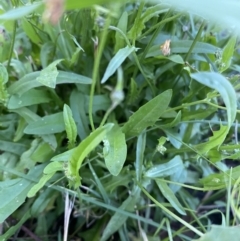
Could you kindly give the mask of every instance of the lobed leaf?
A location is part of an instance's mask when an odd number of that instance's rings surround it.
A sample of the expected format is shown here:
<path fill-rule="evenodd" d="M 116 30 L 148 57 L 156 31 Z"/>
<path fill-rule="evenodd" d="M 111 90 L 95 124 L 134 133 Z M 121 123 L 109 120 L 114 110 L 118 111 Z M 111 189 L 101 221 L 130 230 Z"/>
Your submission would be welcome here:
<path fill-rule="evenodd" d="M 41 71 L 39 77 L 36 78 L 36 81 L 40 82 L 43 85 L 51 88 L 55 88 L 56 84 L 57 77 L 59 73 L 56 67 L 56 65 L 60 63 L 62 60 L 61 58 L 60 60 L 56 60 L 49 65 Z"/>

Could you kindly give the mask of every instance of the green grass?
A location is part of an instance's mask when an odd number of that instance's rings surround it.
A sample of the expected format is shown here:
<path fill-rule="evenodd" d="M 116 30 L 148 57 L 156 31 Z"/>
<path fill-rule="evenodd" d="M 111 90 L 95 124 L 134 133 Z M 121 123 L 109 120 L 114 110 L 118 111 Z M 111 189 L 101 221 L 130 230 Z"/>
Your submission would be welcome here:
<path fill-rule="evenodd" d="M 96 1 L 81 1 L 67 0 L 64 6 L 53 4 L 60 1 L 52 1 L 46 5 L 40 1 L 12 1 L 0 2 L 0 192 L 0 240 L 39 240 L 44 241 L 59 240 L 108 240 L 135 241 L 139 240 L 160 241 L 216 241 L 239 240 L 239 182 L 240 178 L 238 133 L 239 111 L 238 91 L 240 86 L 239 69 L 240 56 L 238 38 L 238 18 L 235 10 L 240 6 L 238 2 L 195 1 L 191 5 L 188 0 L 181 1 L 181 7 L 174 1 Z M 216 18 L 221 19 L 218 25 Z"/>

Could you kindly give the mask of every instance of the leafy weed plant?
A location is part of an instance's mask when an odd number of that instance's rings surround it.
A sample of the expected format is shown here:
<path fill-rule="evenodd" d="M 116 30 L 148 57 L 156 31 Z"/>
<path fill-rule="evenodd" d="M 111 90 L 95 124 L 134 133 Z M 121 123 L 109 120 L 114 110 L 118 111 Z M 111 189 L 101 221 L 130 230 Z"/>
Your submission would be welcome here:
<path fill-rule="evenodd" d="M 238 163 L 240 156 L 238 140 L 238 117 L 239 61 L 238 32 L 225 17 L 220 16 L 227 4 L 232 12 L 231 20 L 235 19 L 235 8 L 240 7 L 238 3 L 218 3 L 219 13 L 211 15 L 204 12 L 204 8 L 216 5 L 216 1 L 196 1 L 196 6 L 187 0 L 181 1 L 181 6 L 173 1 L 76 1 L 72 0 L 38 1 L 12 1 L 1 1 L 0 59 L 0 206 L 1 240 L 120 240 L 124 241 L 139 240 L 159 241 L 185 240 L 211 241 L 218 240 L 239 240 L 239 187 L 240 169 Z M 215 23 L 217 16 L 222 18 L 221 22 L 226 25 L 221 28 Z M 197 15 L 191 14 L 196 10 Z"/>

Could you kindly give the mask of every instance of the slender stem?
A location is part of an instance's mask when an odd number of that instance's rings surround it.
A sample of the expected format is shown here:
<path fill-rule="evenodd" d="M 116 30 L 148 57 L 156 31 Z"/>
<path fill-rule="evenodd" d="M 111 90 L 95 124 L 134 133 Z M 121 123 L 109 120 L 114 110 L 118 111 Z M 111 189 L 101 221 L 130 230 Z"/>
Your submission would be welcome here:
<path fill-rule="evenodd" d="M 188 121 L 182 121 L 179 123 L 200 123 L 207 124 L 211 124 L 214 125 L 212 124 L 222 125 L 220 124 L 224 125 L 228 125 L 228 122 L 226 121 L 220 121 L 204 120 L 192 120 Z M 240 124 L 234 123 L 233 122 L 232 127 L 236 127 L 234 128 L 236 129 L 240 127 Z M 238 143 L 239 142 L 235 143 L 238 144 Z"/>
<path fill-rule="evenodd" d="M 139 186 L 145 195 L 150 199 L 159 207 L 165 212 L 172 217 L 187 227 L 195 233 L 200 236 L 200 237 L 204 235 L 204 234 L 191 225 L 187 222 L 182 219 L 176 215 L 168 209 L 165 207 L 159 202 L 150 195 L 139 183 Z"/>
<path fill-rule="evenodd" d="M 90 93 L 89 106 L 89 119 L 92 130 L 96 130 L 95 129 L 93 121 L 93 99 L 95 88 L 97 82 L 99 71 L 100 62 L 103 50 L 106 40 L 108 30 L 110 23 L 110 17 L 108 14 L 105 24 L 100 41 L 100 43 L 97 54 L 96 53 L 96 58 L 95 58 L 93 71 L 92 82 Z"/>
<path fill-rule="evenodd" d="M 14 22 L 13 29 L 12 39 L 11 42 L 9 55 L 8 60 L 7 67 L 8 72 L 10 67 L 13 51 L 14 51 L 14 46 L 16 35 L 17 23 L 16 19 Z"/>
<path fill-rule="evenodd" d="M 111 105 L 110 107 L 106 112 L 101 122 L 100 127 L 104 125 L 110 113 L 114 110 L 116 106 Z"/>
<path fill-rule="evenodd" d="M 184 60 L 186 61 L 184 62 L 187 62 L 189 58 L 191 53 L 192 53 L 192 51 L 195 46 L 197 42 L 200 38 L 204 27 L 205 26 L 205 22 L 204 20 L 200 27 L 196 36 L 193 41 L 192 45 L 191 45 L 187 54 Z"/>
<path fill-rule="evenodd" d="M 180 14 L 177 14 L 169 18 L 167 18 L 163 20 L 154 26 L 152 27 L 141 35 L 141 39 L 145 37 L 146 36 L 147 36 L 153 31 L 157 28 L 164 23 L 166 23 L 178 18 L 182 15 L 184 14 L 182 13 L 178 13 Z"/>

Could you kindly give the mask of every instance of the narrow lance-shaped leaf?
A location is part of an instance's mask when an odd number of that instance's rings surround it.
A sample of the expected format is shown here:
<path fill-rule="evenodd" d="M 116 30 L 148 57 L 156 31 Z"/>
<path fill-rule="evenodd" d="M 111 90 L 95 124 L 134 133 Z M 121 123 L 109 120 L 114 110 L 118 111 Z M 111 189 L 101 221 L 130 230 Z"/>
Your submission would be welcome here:
<path fill-rule="evenodd" d="M 127 11 L 124 11 L 121 16 L 118 23 L 117 27 L 125 34 L 126 34 L 128 22 L 128 15 Z M 119 50 L 119 49 L 124 47 L 125 43 L 125 41 L 120 33 L 116 31 L 115 36 L 115 51 Z"/>
<path fill-rule="evenodd" d="M 186 213 L 184 209 L 180 203 L 179 202 L 175 195 L 172 191 L 168 186 L 164 180 L 161 180 L 157 179 L 156 182 L 159 188 L 163 195 L 169 202 L 176 211 L 177 211 L 182 215 L 186 215 Z"/>
<path fill-rule="evenodd" d="M 153 125 L 159 118 L 167 108 L 170 102 L 172 94 L 172 90 L 168 90 L 157 96 L 141 107 L 134 113 L 124 125 L 122 130 L 126 135 L 128 137 L 136 136 L 138 135 L 146 128 Z"/>
<path fill-rule="evenodd" d="M 49 174 L 44 174 L 41 178 L 38 183 L 33 186 L 29 191 L 27 195 L 30 198 L 36 195 L 37 192 L 45 185 L 47 181 L 51 179 L 55 173 L 56 172 L 53 172 Z"/>
<path fill-rule="evenodd" d="M 15 211 L 25 202 L 27 195 L 28 192 L 33 185 L 34 183 L 29 180 L 35 180 L 39 178 L 41 176 L 43 165 L 39 165 L 34 168 L 31 169 L 25 177 L 12 180 L 8 180 L 2 181 L 0 183 L 0 195 L 1 199 L 0 206 L 0 222 L 3 223 L 6 219 L 9 216 Z"/>
<path fill-rule="evenodd" d="M 134 47 L 130 47 L 126 46 L 125 48 L 119 50 L 116 54 L 111 60 L 108 65 L 103 77 L 101 81 L 101 83 L 105 83 L 109 78 L 109 77 L 113 75 L 118 68 L 132 52 L 138 50 Z"/>
<path fill-rule="evenodd" d="M 26 6 L 22 6 L 17 8 L 13 8 L 13 9 L 1 15 L 0 16 L 0 20 L 13 20 L 21 18 L 37 10 L 42 4 L 42 2 L 37 2 L 39 3 L 29 4 Z"/>
<path fill-rule="evenodd" d="M 180 156 L 175 156 L 174 158 L 167 162 L 163 164 L 156 165 L 147 170 L 145 174 L 145 177 L 153 178 L 158 177 L 164 177 L 169 176 L 173 174 L 179 170 L 183 165 L 183 164 L 182 160 Z"/>
<path fill-rule="evenodd" d="M 41 86 L 46 85 L 43 83 L 41 83 L 35 80 L 40 76 L 41 71 L 38 71 L 27 74 L 19 80 L 11 85 L 8 89 L 9 94 L 16 94 L 21 95 L 31 89 Z M 58 74 L 56 78 L 56 84 L 69 84 L 73 83 L 80 84 L 91 84 L 92 80 L 89 78 L 85 76 L 73 73 L 72 72 L 58 71 Z"/>
<path fill-rule="evenodd" d="M 153 18 L 153 17 L 165 12 L 169 10 L 168 9 L 164 9 L 162 8 L 162 4 L 158 4 L 151 7 L 148 7 L 142 14 L 141 12 L 141 16 L 142 17 L 138 18 L 136 16 L 135 21 L 132 27 L 129 31 L 128 33 L 128 37 L 131 39 L 135 39 L 139 37 L 144 29 L 145 28 L 145 24 L 149 19 Z"/>
<path fill-rule="evenodd" d="M 202 144 L 201 148 L 202 148 L 203 152 L 205 152 L 216 146 L 220 146 L 223 142 L 236 117 L 237 105 L 237 100 L 235 91 L 233 87 L 229 81 L 223 76 L 217 73 L 213 72 L 201 72 L 197 73 L 191 74 L 191 77 L 204 85 L 205 85 L 218 91 L 223 99 L 224 102 L 227 110 L 227 115 L 228 123 L 227 128 L 222 126 L 220 130 L 216 132 L 214 138 L 213 138 L 206 143 Z M 210 145 L 212 146 L 208 148 L 206 145 Z M 204 147 L 202 145 L 206 144 Z M 215 143 L 217 144 L 213 144 L 213 142 Z M 201 151 L 200 148 L 199 151 Z"/>
<path fill-rule="evenodd" d="M 44 168 L 43 175 L 40 179 L 29 191 L 27 195 L 28 197 L 32 197 L 36 195 L 36 194 L 47 182 L 48 181 L 52 178 L 57 171 L 63 171 L 63 163 L 61 162 L 51 162 Z"/>
<path fill-rule="evenodd" d="M 111 218 L 104 231 L 100 240 L 101 241 L 109 240 L 107 239 L 120 228 L 126 221 L 128 217 L 125 215 L 124 215 L 121 213 L 116 212 Z M 140 188 L 138 187 L 134 187 L 134 189 L 130 195 L 122 204 L 119 208 L 120 210 L 124 210 L 133 211 L 137 201 L 138 201 L 140 194 Z"/>
<path fill-rule="evenodd" d="M 138 137 L 137 139 L 136 154 L 135 169 L 136 167 L 136 179 L 138 182 L 141 181 L 143 167 L 144 155 L 145 150 L 146 146 L 146 133 L 144 130 Z"/>
<path fill-rule="evenodd" d="M 115 124 L 113 128 L 106 134 L 106 138 L 103 139 L 104 145 L 103 152 L 106 165 L 109 171 L 112 175 L 117 176 L 120 172 L 126 159 L 127 153 L 127 148 L 125 138 L 125 134 L 123 134 L 121 128 L 117 125 Z"/>
<path fill-rule="evenodd" d="M 5 241 L 9 240 L 11 236 L 12 236 L 18 232 L 21 228 L 24 223 L 30 218 L 32 217 L 30 208 L 28 211 L 24 213 L 24 214 L 21 218 L 19 222 L 13 226 L 10 227 L 4 234 L 0 236 L 0 240 Z"/>
<path fill-rule="evenodd" d="M 9 96 L 7 91 L 6 88 L 6 84 L 8 81 L 8 73 L 5 67 L 3 66 L 5 65 L 0 64 L 0 103 L 6 104 L 6 103 L 8 99 L 8 95 Z"/>
<path fill-rule="evenodd" d="M 39 135 L 59 133 L 63 131 L 64 131 L 65 128 L 63 118 L 63 113 L 61 112 L 59 113 L 54 114 L 47 116 L 46 116 L 34 122 L 32 122 L 25 128 L 24 133 L 28 134 L 32 134 Z"/>
<path fill-rule="evenodd" d="M 74 185 L 75 188 L 79 187 L 80 183 L 80 181 L 79 170 L 84 159 L 105 137 L 108 131 L 112 128 L 113 124 L 108 123 L 104 126 L 100 127 L 92 132 L 86 139 L 84 139 L 74 151 L 71 157 L 69 162 L 68 175 L 69 179 L 73 182 L 70 184 Z"/>
<path fill-rule="evenodd" d="M 11 96 L 8 103 L 8 108 L 11 109 L 17 109 L 22 107 L 34 105 L 42 103 L 50 102 L 51 99 L 46 91 L 42 90 L 40 90 L 32 89 L 20 96 L 18 94 L 14 95 Z"/>
<path fill-rule="evenodd" d="M 75 145 L 76 138 L 77 136 L 77 128 L 74 120 L 72 114 L 72 112 L 69 106 L 65 104 L 64 106 L 63 115 L 65 127 L 67 133 L 67 137 L 69 141 L 68 146 L 69 144 L 69 149 L 72 149 Z"/>
<path fill-rule="evenodd" d="M 187 53 L 189 50 L 193 42 L 194 41 L 188 40 L 173 40 L 170 45 L 172 54 Z M 207 43 L 201 42 L 197 42 L 192 51 L 192 53 L 200 54 L 201 53 L 210 54 L 214 54 L 218 49 L 217 47 Z M 163 56 L 163 55 L 160 48 L 159 49 L 159 45 L 153 45 L 149 50 L 149 51 L 146 57 Z M 179 57 L 178 57 L 180 61 L 181 61 Z M 169 56 L 168 59 L 169 57 L 171 61 L 171 59 Z"/>
<path fill-rule="evenodd" d="M 226 46 L 224 47 L 222 57 L 222 66 L 220 67 L 220 71 L 222 72 L 226 70 L 230 67 L 231 63 L 231 60 L 234 54 L 235 45 L 237 40 L 237 37 L 236 36 L 232 36 L 229 40 Z"/>

